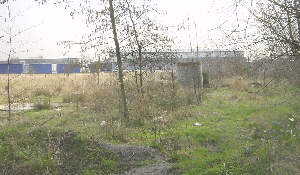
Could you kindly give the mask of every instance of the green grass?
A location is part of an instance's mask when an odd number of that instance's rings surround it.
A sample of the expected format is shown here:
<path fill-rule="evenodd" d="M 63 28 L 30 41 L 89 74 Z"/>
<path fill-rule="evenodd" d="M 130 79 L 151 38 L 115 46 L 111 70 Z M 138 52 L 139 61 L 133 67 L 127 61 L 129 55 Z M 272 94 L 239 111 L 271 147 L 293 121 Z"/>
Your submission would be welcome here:
<path fill-rule="evenodd" d="M 118 108 L 113 108 L 107 112 L 91 111 L 80 106 L 78 112 L 74 103 L 63 106 L 59 112 L 54 109 L 42 110 L 33 110 L 13 114 L 14 124 L 2 126 L 0 133 L 0 171 L 8 171 L 12 174 L 46 173 L 48 171 L 52 174 L 59 174 L 63 172 L 82 174 L 103 174 L 116 173 L 122 169 L 119 160 L 112 154 L 98 148 L 89 138 L 96 139 L 100 138 L 113 143 L 141 144 L 153 147 L 169 155 L 170 161 L 175 163 L 175 168 L 187 175 L 247 174 L 251 175 L 280 174 L 294 174 L 300 170 L 300 163 L 297 157 L 300 153 L 300 133 L 299 129 L 300 115 L 300 102 L 299 89 L 295 88 L 270 88 L 255 96 L 244 91 L 226 88 L 212 89 L 207 92 L 202 103 L 198 105 L 184 105 L 178 96 L 176 102 L 177 108 L 173 111 L 169 110 L 170 102 L 164 96 L 160 96 L 161 100 L 155 96 L 153 102 L 155 117 L 163 117 L 167 122 L 154 122 L 152 118 L 140 118 L 132 109 L 131 113 L 134 117 L 129 125 L 122 125 Z M 59 138 L 66 138 L 68 143 L 58 147 L 55 143 L 59 141 Z M 58 148 L 62 151 L 59 154 L 60 158 L 53 156 L 53 151 Z M 139 162 L 139 166 L 155 163 L 151 161 Z M 0 113 L 0 122 L 5 120 L 6 114 Z M 106 121 L 106 125 L 100 126 L 102 121 Z M 291 117 L 295 118 L 295 122 L 289 121 Z M 59 97 L 54 97 L 55 101 L 60 101 Z M 194 126 L 197 121 L 202 126 Z M 187 102 L 192 103 L 189 95 Z M 292 128 L 294 135 L 289 134 Z"/>
<path fill-rule="evenodd" d="M 146 131 L 134 133 L 134 137 L 141 143 L 152 146 L 166 152 L 176 162 L 176 168 L 178 168 L 188 175 L 229 174 L 294 174 L 300 171 L 299 161 L 296 155 L 300 155 L 300 133 L 299 129 L 300 103 L 300 96 L 293 96 L 287 101 L 290 103 L 272 104 L 276 101 L 281 101 L 286 98 L 286 94 L 275 91 L 272 96 L 266 96 L 262 92 L 255 100 L 246 92 L 223 88 L 208 93 L 203 104 L 180 109 L 191 112 L 191 116 L 176 121 L 176 118 L 171 121 L 169 126 L 161 131 L 154 142 L 155 138 L 152 130 L 153 126 L 143 127 Z M 291 137 L 290 133 L 291 125 L 289 119 L 294 115 L 298 127 L 293 126 L 293 132 L 294 136 Z M 287 157 L 296 161 L 291 163 L 282 157 Z M 194 125 L 195 122 L 203 124 L 199 127 Z"/>
<path fill-rule="evenodd" d="M 86 137 L 79 135 L 75 132 L 68 131 L 64 132 L 57 130 L 50 131 L 43 128 L 34 130 L 29 133 L 24 133 L 20 127 L 11 127 L 7 129 L 3 129 L 0 133 L 0 174 L 11 174 L 22 175 L 50 173 L 51 174 L 82 174 L 87 171 L 93 172 L 91 171 L 98 172 L 95 174 L 107 174 L 120 172 L 120 165 L 117 156 L 102 149 L 90 141 Z"/>
<path fill-rule="evenodd" d="M 255 101 L 245 99 L 236 101 L 230 100 L 230 96 L 236 91 L 221 89 L 209 94 L 206 101 L 200 106 L 194 107 L 191 109 L 196 115 L 186 123 L 179 124 L 175 133 L 181 137 L 189 137 L 192 143 L 187 153 L 182 149 L 177 151 L 178 153 L 183 152 L 187 157 L 179 159 L 176 166 L 184 171 L 187 175 L 230 174 L 276 174 L 292 172 L 299 172 L 299 167 L 295 166 L 293 170 L 284 166 L 285 161 L 275 157 L 285 156 L 291 156 L 296 159 L 296 157 L 292 156 L 295 152 L 300 153 L 300 149 L 299 128 L 294 130 L 295 137 L 291 137 L 289 133 L 289 123 L 288 118 L 292 115 L 299 116 L 300 101 L 292 101 L 296 103 L 292 105 L 263 106 Z M 270 167 L 277 162 L 279 162 L 278 169 L 271 172 Z M 194 122 L 202 123 L 202 127 L 193 126 Z M 276 152 L 280 150 L 286 150 L 285 153 Z M 248 94 L 240 94 L 244 97 Z M 300 162 L 293 162 L 296 165 Z M 266 99 L 271 101 L 273 99 Z"/>

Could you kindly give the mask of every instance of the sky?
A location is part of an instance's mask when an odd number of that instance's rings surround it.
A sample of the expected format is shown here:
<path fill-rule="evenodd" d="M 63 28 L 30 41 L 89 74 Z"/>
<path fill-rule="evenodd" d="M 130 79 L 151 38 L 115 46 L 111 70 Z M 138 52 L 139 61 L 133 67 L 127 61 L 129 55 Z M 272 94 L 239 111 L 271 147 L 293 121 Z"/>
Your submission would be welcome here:
<path fill-rule="evenodd" d="M 57 44 L 59 41 L 80 41 L 82 37 L 88 31 L 82 18 L 78 17 L 74 19 L 70 16 L 70 11 L 61 6 L 57 6 L 50 3 L 42 6 L 31 0 L 18 0 L 12 4 L 12 13 L 16 16 L 11 24 L 4 23 L 4 18 L 7 14 L 7 10 L 4 6 L 0 7 L 0 37 L 3 36 L 0 40 L 0 60 L 7 60 L 8 52 L 7 42 L 8 40 L 6 33 L 8 32 L 9 25 L 13 25 L 13 33 L 19 33 L 13 40 L 13 46 L 15 49 L 15 55 L 21 58 L 33 58 L 42 57 L 47 58 L 70 57 L 81 57 L 80 46 L 75 46 L 68 50 Z M 248 14 L 247 10 L 243 9 L 238 11 L 237 16 L 234 12 L 233 0 L 168 0 L 154 0 L 156 6 L 167 14 L 158 16 L 157 20 L 170 28 L 170 35 L 175 38 L 176 47 L 179 49 L 190 49 L 190 45 L 194 50 L 198 43 L 200 49 L 206 50 L 215 49 L 225 49 L 218 45 L 220 42 L 224 42 L 224 30 L 233 28 L 238 24 L 239 20 L 244 19 Z M 186 29 L 178 31 L 178 25 L 183 23 L 190 26 L 189 30 Z M 222 31 L 217 27 L 222 26 Z M 236 19 L 238 15 L 242 19 Z"/>

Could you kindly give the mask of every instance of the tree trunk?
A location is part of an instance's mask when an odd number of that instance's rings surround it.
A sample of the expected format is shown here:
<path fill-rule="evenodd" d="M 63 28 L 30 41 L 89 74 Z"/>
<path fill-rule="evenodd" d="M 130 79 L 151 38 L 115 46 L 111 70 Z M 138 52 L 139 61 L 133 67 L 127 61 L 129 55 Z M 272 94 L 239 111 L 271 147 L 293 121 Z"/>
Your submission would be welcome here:
<path fill-rule="evenodd" d="M 140 45 L 139 46 L 139 74 L 140 88 L 140 93 L 143 94 L 143 79 L 142 64 L 142 49 Z"/>
<path fill-rule="evenodd" d="M 97 77 L 98 75 L 97 80 L 97 85 L 101 84 L 100 83 L 100 57 L 99 56 L 98 61 L 97 65 L 98 63 L 97 68 Z"/>
<path fill-rule="evenodd" d="M 203 70 L 203 65 L 204 64 L 200 63 L 200 88 L 203 89 L 204 87 L 204 83 Z"/>
<path fill-rule="evenodd" d="M 97 85 L 101 84 L 100 83 L 100 71 L 98 71 L 97 74 Z"/>
<path fill-rule="evenodd" d="M 8 105 L 8 121 L 11 122 L 11 104 L 10 87 L 10 61 L 12 50 L 12 34 L 11 29 L 10 27 L 9 34 L 9 49 L 10 47 L 8 58 L 8 62 L 7 77 L 8 75 L 7 84 L 7 89 Z M 8 13 L 9 11 L 8 16 L 10 21 L 11 18 L 11 13 L 10 6 L 8 6 Z"/>
<path fill-rule="evenodd" d="M 114 9 L 112 0 L 109 0 L 109 6 L 110 16 L 112 27 L 114 39 L 116 50 L 117 61 L 119 77 L 119 83 L 121 92 L 121 96 L 123 105 L 123 115 L 126 121 L 128 121 L 129 117 L 128 116 L 128 110 L 126 96 L 124 84 L 124 80 L 122 66 L 122 61 L 121 59 L 120 48 L 117 33 L 116 25 L 115 22 Z"/>
<path fill-rule="evenodd" d="M 171 108 L 172 106 L 172 111 L 174 111 L 175 107 L 175 98 L 176 94 L 175 89 L 175 80 L 174 69 L 173 64 L 173 60 L 171 57 L 171 66 L 172 64 L 171 73 L 171 79 L 172 87 L 171 85 L 172 91 L 172 95 L 171 93 L 172 97 L 171 96 L 172 100 L 172 103 Z"/>
<path fill-rule="evenodd" d="M 10 61 L 11 53 L 10 51 L 8 58 L 8 62 L 7 75 L 7 79 L 8 77 L 7 82 L 7 89 L 8 105 L 8 120 L 10 123 L 11 119 L 11 103 L 10 88 Z M 10 39 L 9 43 L 11 44 L 11 36 Z"/>
<path fill-rule="evenodd" d="M 137 93 L 139 93 L 139 89 L 138 78 L 138 74 L 137 69 L 135 64 L 134 67 L 134 74 L 135 82 L 137 90 Z"/>
<path fill-rule="evenodd" d="M 289 40 L 292 47 L 292 49 L 291 47 L 293 55 L 294 57 L 297 53 L 297 48 L 295 44 L 296 44 L 295 39 L 293 35 L 292 26 L 293 25 L 291 21 L 291 16 L 289 10 L 286 11 L 287 20 L 288 24 L 287 25 L 289 33 Z"/>

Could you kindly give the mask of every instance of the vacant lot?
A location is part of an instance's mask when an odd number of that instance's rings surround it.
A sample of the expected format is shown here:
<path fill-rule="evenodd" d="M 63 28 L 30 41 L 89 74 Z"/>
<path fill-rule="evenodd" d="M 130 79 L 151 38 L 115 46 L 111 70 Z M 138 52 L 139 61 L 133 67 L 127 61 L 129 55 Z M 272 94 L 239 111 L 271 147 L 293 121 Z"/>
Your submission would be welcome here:
<path fill-rule="evenodd" d="M 166 157 L 165 161 L 174 167 L 167 173 L 172 174 L 189 174 L 193 175 L 206 174 L 300 174 L 300 89 L 289 85 L 285 82 L 274 82 L 265 88 L 261 87 L 257 88 L 248 86 L 248 80 L 235 77 L 218 83 L 227 83 L 229 87 L 211 88 L 200 90 L 203 94 L 201 102 L 197 101 L 193 90 L 181 89 L 178 84 L 173 89 L 168 72 L 152 75 L 148 74 L 144 86 L 144 95 L 139 95 L 133 76 L 128 74 L 126 78 L 126 88 L 130 113 L 130 122 L 124 122 L 121 114 L 117 80 L 115 74 L 101 74 L 99 85 L 95 75 L 31 75 L 14 76 L 12 80 L 12 102 L 20 104 L 30 104 L 34 109 L 13 111 L 11 123 L 7 121 L 7 110 L 0 111 L 0 174 L 121 174 L 130 169 L 155 164 L 163 158 L 156 159 L 157 156 L 149 155 L 131 162 L 126 159 L 134 154 L 122 156 L 117 152 L 102 146 L 98 143 L 106 142 L 121 145 L 140 145 L 149 146 L 160 152 L 153 154 L 162 157 Z M 1 88 L 0 105 L 7 105 L 6 89 L 6 76 L 1 76 Z"/>

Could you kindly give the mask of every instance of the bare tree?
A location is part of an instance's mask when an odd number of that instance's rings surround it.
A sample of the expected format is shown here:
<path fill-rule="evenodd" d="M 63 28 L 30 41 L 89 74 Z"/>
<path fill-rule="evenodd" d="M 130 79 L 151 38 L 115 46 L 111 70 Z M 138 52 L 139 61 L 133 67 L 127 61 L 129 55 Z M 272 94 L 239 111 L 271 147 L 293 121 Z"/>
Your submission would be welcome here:
<path fill-rule="evenodd" d="M 299 59 L 300 43 L 300 2 L 297 0 L 266 0 L 257 2 L 251 12 L 259 24 L 260 30 L 262 37 L 262 41 L 267 45 L 267 49 L 270 55 L 274 58 L 279 58 L 287 55 L 289 59 Z"/>
<path fill-rule="evenodd" d="M 65 0 L 56 0 L 55 3 L 61 5 L 63 4 L 71 10 L 70 15 L 75 16 L 78 14 L 86 16 L 86 22 L 87 26 L 91 29 L 91 33 L 85 38 L 80 42 L 83 46 L 85 51 L 91 48 L 95 48 L 99 50 L 105 50 L 110 51 L 113 47 L 109 41 L 113 38 L 115 47 L 114 49 L 116 53 L 117 57 L 118 72 L 119 78 L 119 83 L 121 95 L 122 105 L 122 111 L 124 119 L 128 121 L 129 117 L 127 103 L 122 65 L 121 48 L 120 44 L 120 40 L 123 41 L 124 39 L 123 35 L 117 35 L 122 32 L 122 25 L 120 25 L 120 19 L 123 15 L 119 13 L 122 8 L 122 3 L 118 0 L 110 0 L 92 1 L 76 2 Z M 47 0 L 39 0 L 38 3 L 43 4 L 47 2 Z M 114 13 L 117 11 L 117 14 Z"/>
<path fill-rule="evenodd" d="M 116 50 L 118 69 L 119 77 L 119 81 L 121 93 L 123 105 L 123 114 L 125 119 L 128 120 L 128 110 L 126 96 L 124 84 L 124 77 L 122 67 L 122 63 L 120 49 L 119 42 L 118 38 L 116 25 L 115 21 L 114 8 L 112 0 L 109 0 L 109 5 L 110 19 L 112 27 L 113 37 L 114 35 L 114 41 Z"/>
<path fill-rule="evenodd" d="M 160 14 L 158 9 L 157 9 L 152 5 L 152 1 L 146 0 L 141 1 L 129 0 L 124 0 L 124 12 L 126 20 L 126 30 L 128 37 L 128 48 L 133 57 L 136 57 L 136 64 L 138 68 L 139 84 L 139 91 L 142 95 L 143 91 L 143 69 L 145 69 L 145 65 L 150 65 L 157 61 L 156 59 L 150 59 L 157 56 L 153 53 L 157 53 L 164 50 L 171 40 L 169 39 L 167 35 L 164 31 L 166 31 L 166 27 L 158 23 L 153 19 L 149 16 L 153 16 L 155 14 Z M 146 54 L 150 51 L 152 54 Z"/>
<path fill-rule="evenodd" d="M 152 3 L 147 0 L 140 1 L 128 0 L 104 0 L 100 1 L 90 1 L 78 2 L 80 7 L 75 5 L 71 14 L 76 16 L 76 14 L 84 15 L 86 18 L 86 23 L 90 30 L 90 33 L 84 38 L 83 45 L 87 48 L 92 48 L 98 50 L 105 51 L 108 53 L 112 53 L 112 49 L 116 57 L 117 61 L 120 88 L 123 107 L 123 113 L 125 118 L 128 118 L 128 113 L 125 90 L 122 60 L 124 60 L 127 54 L 125 53 L 133 53 L 134 57 L 137 58 L 139 73 L 139 91 L 142 92 L 143 80 L 143 68 L 145 68 L 146 62 L 143 53 L 147 51 L 155 51 L 162 50 L 164 43 L 169 41 L 167 37 L 161 34 L 163 26 L 156 24 L 153 19 L 150 18 L 152 12 L 156 11 L 151 5 Z M 114 41 L 114 47 L 111 41 L 112 37 Z M 71 2 L 67 2 L 69 7 Z M 62 2 L 66 1 L 56 0 Z"/>
<path fill-rule="evenodd" d="M 11 103 L 10 86 L 10 62 L 12 51 L 12 31 L 10 27 L 9 30 L 9 42 L 8 40 L 9 48 L 8 60 L 7 63 L 8 61 L 7 76 L 7 88 L 8 104 L 8 120 L 10 123 L 11 119 Z M 10 5 L 7 5 L 8 13 L 8 20 L 11 21 L 11 12 Z"/>
<path fill-rule="evenodd" d="M 12 45 L 12 40 L 14 36 L 13 32 L 12 31 L 12 25 L 11 25 L 13 18 L 12 14 L 11 5 L 8 1 L 1 1 L 0 4 L 4 5 L 3 6 L 7 11 L 7 16 L 4 18 L 4 22 L 7 23 L 8 27 L 8 31 L 3 35 L 3 37 L 7 36 L 7 40 L 5 41 L 8 47 L 8 51 L 7 56 L 8 54 L 7 61 L 7 91 L 8 109 L 8 121 L 11 122 L 11 108 L 12 104 L 11 99 L 11 79 L 10 75 L 11 69 L 11 59 L 14 52 Z"/>
<path fill-rule="evenodd" d="M 14 6 L 17 1 L 15 0 L 2 0 L 1 2 L 0 0 L 0 5 L 1 9 L 5 10 L 6 15 L 2 16 L 5 22 L 2 24 L 5 24 L 3 30 L 2 29 L 3 34 L 0 38 L 2 39 L 1 44 L 5 45 L 1 51 L 3 53 L 7 55 L 7 90 L 8 112 L 8 121 L 11 122 L 12 120 L 12 105 L 13 103 L 22 101 L 25 97 L 23 96 L 23 92 L 25 89 L 23 91 L 12 93 L 12 83 L 13 85 L 12 80 L 19 76 L 11 76 L 11 73 L 22 73 L 20 71 L 16 72 L 13 69 L 12 63 L 16 63 L 18 59 L 17 55 L 16 57 L 17 52 L 16 51 L 17 49 L 14 44 L 18 42 L 16 38 L 26 32 L 37 26 L 38 25 L 32 25 L 26 28 L 24 28 L 18 29 L 18 26 L 14 23 L 19 15 L 14 8 Z"/>

